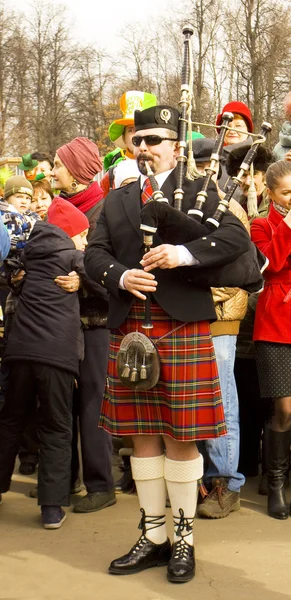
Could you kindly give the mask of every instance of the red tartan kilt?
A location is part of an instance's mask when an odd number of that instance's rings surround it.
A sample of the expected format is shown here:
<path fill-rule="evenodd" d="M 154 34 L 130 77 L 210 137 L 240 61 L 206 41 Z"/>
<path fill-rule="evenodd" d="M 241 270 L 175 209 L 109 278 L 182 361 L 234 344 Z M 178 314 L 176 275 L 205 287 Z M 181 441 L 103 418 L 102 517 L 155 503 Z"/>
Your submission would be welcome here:
<path fill-rule="evenodd" d="M 187 441 L 219 437 L 226 433 L 216 360 L 208 321 L 184 324 L 170 318 L 156 303 L 151 306 L 153 327 L 150 331 L 150 338 L 157 344 L 161 361 L 160 381 L 152 390 L 136 392 L 123 386 L 117 376 L 116 358 L 119 347 L 124 335 L 137 330 L 146 332 L 140 328 L 144 309 L 143 303 L 135 302 L 126 321 L 119 330 L 112 331 L 110 349 L 107 393 L 102 406 L 100 425 L 112 434 L 121 435 L 153 434 L 168 435 L 179 441 Z M 157 340 L 169 332 L 173 332 L 163 339 Z"/>

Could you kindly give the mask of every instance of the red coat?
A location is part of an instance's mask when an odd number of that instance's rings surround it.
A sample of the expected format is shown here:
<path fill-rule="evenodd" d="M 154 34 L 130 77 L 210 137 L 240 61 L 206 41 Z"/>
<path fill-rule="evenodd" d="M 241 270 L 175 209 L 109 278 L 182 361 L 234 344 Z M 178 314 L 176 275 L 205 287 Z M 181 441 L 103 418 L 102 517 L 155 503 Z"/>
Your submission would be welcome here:
<path fill-rule="evenodd" d="M 283 216 L 278 213 L 271 204 L 269 217 L 254 220 L 251 226 L 251 239 L 269 260 L 269 264 L 264 274 L 265 278 L 265 288 L 259 296 L 256 312 L 253 340 L 258 340 L 291 344 L 291 229 L 286 223 Z"/>

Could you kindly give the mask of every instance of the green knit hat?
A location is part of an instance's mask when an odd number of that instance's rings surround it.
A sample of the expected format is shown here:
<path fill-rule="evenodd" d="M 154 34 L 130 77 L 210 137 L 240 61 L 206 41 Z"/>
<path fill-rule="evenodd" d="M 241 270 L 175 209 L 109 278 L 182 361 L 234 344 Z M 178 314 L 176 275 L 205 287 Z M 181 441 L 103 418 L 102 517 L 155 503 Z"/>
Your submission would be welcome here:
<path fill-rule="evenodd" d="M 33 193 L 33 185 L 23 176 L 19 175 L 15 176 L 9 178 L 6 182 L 4 188 L 4 200 L 6 200 L 12 195 L 17 193 L 21 193 L 29 195 L 32 199 Z"/>
<path fill-rule="evenodd" d="M 121 96 L 120 103 L 120 108 L 123 115 L 122 118 L 115 120 L 109 127 L 109 138 L 114 144 L 114 145 L 126 150 L 126 146 L 123 140 L 122 135 L 126 126 L 134 126 L 134 114 L 135 110 L 144 110 L 156 105 L 157 101 L 156 96 L 149 93 L 138 91 L 128 91 Z"/>
<path fill-rule="evenodd" d="M 24 154 L 22 157 L 22 161 L 18 166 L 19 169 L 23 171 L 29 171 L 34 169 L 38 165 L 38 161 L 32 158 L 31 154 Z"/>

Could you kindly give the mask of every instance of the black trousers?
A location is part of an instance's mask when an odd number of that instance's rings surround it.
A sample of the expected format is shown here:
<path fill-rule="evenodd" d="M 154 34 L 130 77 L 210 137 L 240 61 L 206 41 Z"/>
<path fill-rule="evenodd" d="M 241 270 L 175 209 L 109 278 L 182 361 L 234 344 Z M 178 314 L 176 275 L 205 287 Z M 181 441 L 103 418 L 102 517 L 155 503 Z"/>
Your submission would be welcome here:
<path fill-rule="evenodd" d="M 111 435 L 98 426 L 106 379 L 109 353 L 109 330 L 102 328 L 92 328 L 84 331 L 85 345 L 85 356 L 80 368 L 80 376 L 77 394 L 83 471 L 83 480 L 88 492 L 96 492 L 107 491 L 114 487 L 113 477 L 111 472 L 112 464 L 112 444 Z"/>
<path fill-rule="evenodd" d="M 23 433 L 18 455 L 21 464 L 31 464 L 36 466 L 38 464 L 38 460 L 39 440 L 37 428 L 37 416 L 35 411 L 30 415 L 27 426 Z"/>
<path fill-rule="evenodd" d="M 69 500 L 71 469 L 72 417 L 72 406 L 74 379 L 73 374 L 57 367 L 26 361 L 10 362 L 8 386 L 4 406 L 0 414 L 0 493 L 8 492 L 22 435 L 32 411 L 36 410 L 35 403 L 38 395 L 38 429 L 40 444 L 38 482 L 38 504 L 45 505 L 69 506 Z"/>
<path fill-rule="evenodd" d="M 255 359 L 236 358 L 234 370 L 239 400 L 240 430 L 240 450 L 239 471 L 246 476 L 254 476 L 258 474 L 258 469 L 260 450 L 260 442 L 265 419 L 265 404 L 261 399 L 256 364 Z"/>
<path fill-rule="evenodd" d="M 21 463 L 30 463 L 36 466 L 38 462 L 38 451 L 39 443 L 37 429 L 36 411 L 33 409 L 26 428 L 23 433 L 19 451 L 19 458 Z M 3 407 L 9 379 L 9 364 L 2 359 L 0 369 L 0 412 Z M 2 340 L 2 357 L 4 354 L 6 349 L 9 333 L 11 329 L 14 313 L 5 314 L 4 327 L 4 334 Z M 1 295 L 1 289 L 0 292 L 0 304 L 2 304 Z"/>

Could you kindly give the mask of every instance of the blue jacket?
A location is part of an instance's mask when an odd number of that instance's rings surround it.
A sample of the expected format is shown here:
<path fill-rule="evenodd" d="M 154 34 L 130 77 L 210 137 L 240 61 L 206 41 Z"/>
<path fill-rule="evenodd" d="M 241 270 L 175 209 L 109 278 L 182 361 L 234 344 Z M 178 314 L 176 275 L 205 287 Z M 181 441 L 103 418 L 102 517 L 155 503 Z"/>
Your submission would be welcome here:
<path fill-rule="evenodd" d="M 1 219 L 0 220 L 0 260 L 3 261 L 7 256 L 10 250 L 10 237 L 7 229 Z"/>

